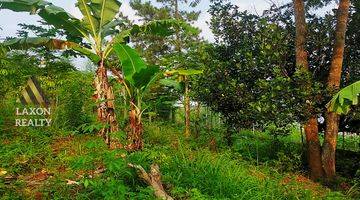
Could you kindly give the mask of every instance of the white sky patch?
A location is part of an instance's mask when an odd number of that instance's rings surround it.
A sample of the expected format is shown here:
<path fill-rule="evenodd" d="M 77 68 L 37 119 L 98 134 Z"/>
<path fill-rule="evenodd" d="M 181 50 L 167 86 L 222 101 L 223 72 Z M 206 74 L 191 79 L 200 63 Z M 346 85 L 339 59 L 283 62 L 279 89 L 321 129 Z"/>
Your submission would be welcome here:
<path fill-rule="evenodd" d="M 264 0 L 255 0 L 251 1 L 241 0 L 233 0 L 232 2 L 236 5 L 238 6 L 241 11 L 245 11 L 246 10 L 253 14 L 257 14 L 261 15 L 264 10 L 269 8 L 271 6 L 270 1 Z"/>
<path fill-rule="evenodd" d="M 199 20 L 194 23 L 194 26 L 201 29 L 203 31 L 200 34 L 200 36 L 204 38 L 204 39 L 209 41 L 210 42 L 214 42 L 215 40 L 214 36 L 209 26 L 210 26 L 209 24 L 211 19 L 211 15 L 207 12 L 200 13 Z"/>
<path fill-rule="evenodd" d="M 129 0 L 125 0 L 127 1 L 123 1 L 123 3 L 120 9 L 120 13 L 121 11 L 125 17 L 126 15 L 129 19 L 134 21 L 134 23 L 138 24 L 142 23 L 140 21 L 141 18 L 137 16 L 136 15 L 136 11 L 132 9 L 129 3 Z"/>

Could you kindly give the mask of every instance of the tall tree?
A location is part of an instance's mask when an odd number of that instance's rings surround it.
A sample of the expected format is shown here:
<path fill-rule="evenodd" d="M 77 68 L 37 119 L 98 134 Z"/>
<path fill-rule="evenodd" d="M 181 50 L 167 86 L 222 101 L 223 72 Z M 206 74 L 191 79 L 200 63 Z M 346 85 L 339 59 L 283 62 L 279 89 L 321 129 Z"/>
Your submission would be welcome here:
<path fill-rule="evenodd" d="M 252 15 L 247 12 L 240 12 L 238 8 L 227 1 L 213 0 L 210 8 L 211 20 L 211 28 L 215 36 L 216 41 L 212 48 L 207 49 L 205 76 L 200 78 L 198 92 L 201 99 L 216 111 L 221 112 L 230 128 L 249 128 L 254 124 L 261 124 L 273 123 L 277 127 L 282 127 L 286 123 L 298 122 L 305 125 L 309 147 L 309 153 L 312 179 L 322 178 L 324 174 L 322 157 L 323 152 L 319 141 L 317 117 L 325 111 L 325 105 L 329 99 L 329 93 L 326 89 L 332 54 L 334 40 L 336 21 L 335 12 L 329 12 L 322 16 L 309 14 L 309 10 L 317 6 L 322 6 L 332 1 L 328 0 L 320 2 L 316 0 L 303 1 L 299 1 L 281 6 L 274 6 L 267 10 L 260 16 Z M 346 34 L 345 63 L 341 80 L 351 82 L 358 80 L 359 74 L 358 62 L 359 54 L 357 42 L 360 34 L 357 30 L 359 19 L 358 11 L 360 4 L 356 3 L 351 6 L 349 30 Z M 294 22 L 294 7 L 296 16 Z"/>
<path fill-rule="evenodd" d="M 308 121 L 305 125 L 305 133 L 307 144 L 307 154 L 309 165 L 310 171 L 310 175 L 313 180 L 317 179 L 323 176 L 323 171 L 321 159 L 321 148 L 319 139 L 318 134 L 318 126 L 317 119 L 316 115 L 312 114 L 312 106 L 309 105 L 306 112 L 310 113 L 310 117 Z M 307 72 L 309 71 L 308 58 L 308 54 L 306 50 L 306 37 L 307 33 L 306 26 L 305 11 L 304 0 L 293 0 L 294 7 L 296 34 L 295 40 L 296 46 L 296 66 L 301 69 Z M 305 86 L 306 87 L 311 87 L 311 82 Z"/>
<path fill-rule="evenodd" d="M 311 174 L 312 179 L 322 178 L 324 175 L 329 180 L 333 179 L 335 175 L 335 158 L 336 142 L 338 133 L 339 117 L 335 112 L 326 112 L 326 125 L 325 138 L 322 151 L 318 136 L 317 120 L 315 116 L 310 117 L 309 121 L 305 126 L 305 131 L 308 148 L 308 157 Z M 337 12 L 337 19 L 333 52 L 328 78 L 327 85 L 331 93 L 339 89 L 341 79 L 343 58 L 344 57 L 345 37 L 346 30 L 349 12 L 350 2 L 349 0 L 341 0 Z M 307 55 L 305 48 L 306 38 L 306 27 L 304 1 L 302 0 L 293 0 L 294 6 L 296 26 L 296 60 L 297 66 L 304 67 L 308 72 Z M 309 108 L 308 112 L 311 112 L 312 108 Z"/>
<path fill-rule="evenodd" d="M 341 80 L 345 44 L 345 40 L 348 18 L 349 14 L 350 0 L 340 0 L 339 5 L 337 12 L 337 22 L 335 34 L 335 38 L 333 52 L 329 74 L 327 84 L 328 88 L 332 94 L 339 89 Z M 335 175 L 336 171 L 335 166 L 335 154 L 337 138 L 339 127 L 339 115 L 334 112 L 326 112 L 326 128 L 322 159 L 325 174 L 327 179 L 333 179 Z"/>
<path fill-rule="evenodd" d="M 179 51 L 178 47 L 181 47 L 182 51 L 187 49 L 191 46 L 191 42 L 198 41 L 198 33 L 193 34 L 189 34 L 187 30 L 180 29 L 176 29 L 174 36 L 165 38 L 161 37 L 157 37 L 152 35 L 140 35 L 131 39 L 137 49 L 142 54 L 149 64 L 160 64 L 161 66 L 164 56 L 168 56 L 173 54 Z M 144 24 L 145 23 L 155 20 L 178 19 L 186 22 L 191 24 L 198 20 L 200 13 L 199 11 L 194 11 L 180 10 L 179 6 L 180 2 L 183 7 L 195 8 L 198 4 L 195 1 L 191 2 L 185 2 L 176 0 L 156 0 L 159 2 L 159 6 L 153 5 L 150 1 L 138 0 L 131 0 L 130 5 L 136 12 L 136 14 Z M 182 42 L 177 42 L 178 39 Z"/>
<path fill-rule="evenodd" d="M 186 52 L 197 42 L 199 42 L 199 31 L 192 33 L 179 29 L 175 29 L 176 33 L 174 37 L 170 37 L 166 39 L 153 37 L 141 38 L 135 39 L 136 46 L 142 50 L 142 53 L 149 62 L 160 65 L 171 66 L 170 68 L 183 69 L 187 69 L 186 62 L 179 62 L 184 60 Z M 156 0 L 162 5 L 158 7 L 151 4 L 150 1 L 132 0 L 130 3 L 131 6 L 141 18 L 144 22 L 155 19 L 167 19 L 171 18 L 192 23 L 197 21 L 201 12 L 199 11 L 190 11 L 180 8 L 195 8 L 200 2 L 200 0 L 194 0 L 190 1 L 186 0 Z M 184 105 L 185 125 L 185 135 L 190 136 L 190 97 L 185 95 L 183 105 Z M 190 90 L 189 81 L 185 80 L 187 94 Z M 188 79 L 188 77 L 184 78 Z"/>

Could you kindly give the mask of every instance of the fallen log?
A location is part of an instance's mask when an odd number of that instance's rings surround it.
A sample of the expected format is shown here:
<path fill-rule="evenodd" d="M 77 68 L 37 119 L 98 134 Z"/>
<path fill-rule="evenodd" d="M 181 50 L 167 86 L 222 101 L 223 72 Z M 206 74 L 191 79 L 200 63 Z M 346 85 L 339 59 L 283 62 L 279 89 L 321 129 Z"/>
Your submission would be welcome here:
<path fill-rule="evenodd" d="M 160 167 L 156 164 L 152 164 L 150 167 L 150 171 L 148 174 L 142 166 L 129 163 L 128 166 L 132 168 L 136 169 L 139 176 L 141 178 L 146 182 L 154 189 L 154 193 L 157 198 L 165 200 L 173 200 L 173 198 L 167 194 L 163 187 L 161 180 L 161 174 L 159 168 Z"/>

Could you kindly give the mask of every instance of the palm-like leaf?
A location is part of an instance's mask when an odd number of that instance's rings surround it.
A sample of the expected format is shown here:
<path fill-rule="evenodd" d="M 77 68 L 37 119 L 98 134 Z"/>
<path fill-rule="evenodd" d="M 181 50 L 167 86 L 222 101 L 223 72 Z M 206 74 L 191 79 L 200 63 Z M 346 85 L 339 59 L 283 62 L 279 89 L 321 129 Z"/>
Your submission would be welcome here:
<path fill-rule="evenodd" d="M 102 37 L 105 37 L 110 35 L 114 35 L 120 32 L 116 29 L 119 26 L 124 26 L 125 24 L 124 20 L 116 19 L 106 24 L 102 27 L 101 33 Z"/>
<path fill-rule="evenodd" d="M 160 81 L 160 85 L 161 84 L 168 87 L 173 88 L 178 91 L 182 91 L 183 89 L 180 83 L 177 81 L 173 79 L 161 79 Z"/>
<path fill-rule="evenodd" d="M 81 21 L 65 11 L 63 8 L 55 6 L 51 3 L 46 1 L 40 0 L 0 0 L 0 9 L 8 9 L 17 12 L 28 12 L 31 14 L 38 14 L 43 20 L 57 28 L 65 30 L 69 34 L 75 36 L 87 36 L 87 30 L 82 26 Z"/>
<path fill-rule="evenodd" d="M 45 47 L 52 50 L 59 50 L 72 49 L 86 56 L 92 61 L 96 64 L 100 59 L 98 55 L 94 54 L 91 50 L 81 46 L 78 44 L 73 42 L 65 41 L 57 39 L 52 39 L 44 37 L 30 37 L 28 38 L 17 38 L 9 40 L 3 43 L 2 45 L 6 48 L 10 50 L 15 49 L 20 49 L 22 50 L 32 48 L 41 47 Z"/>
<path fill-rule="evenodd" d="M 176 28 L 182 28 L 191 31 L 195 31 L 191 26 L 184 22 L 180 22 L 176 20 L 162 20 L 150 22 L 141 26 L 135 25 L 130 29 L 119 32 L 116 28 L 124 23 L 122 21 L 114 18 L 119 10 L 121 3 L 117 0 L 78 0 L 77 5 L 83 15 L 83 19 L 79 20 L 68 13 L 63 9 L 43 0 L 0 0 L 0 8 L 12 10 L 18 12 L 26 11 L 32 14 L 37 14 L 41 17 L 48 23 L 59 29 L 65 30 L 69 38 L 78 38 L 73 41 L 80 42 L 82 37 L 87 40 L 92 47 L 92 50 L 84 48 L 73 43 L 51 39 L 47 39 L 43 38 L 39 40 L 30 38 L 20 39 L 11 43 L 14 49 L 16 45 L 26 48 L 39 44 L 44 44 L 49 48 L 59 49 L 51 43 L 58 41 L 55 45 L 64 45 L 77 51 L 88 57 L 94 62 L 98 62 L 98 56 L 94 56 L 95 52 L 98 53 L 105 52 L 101 55 L 105 58 L 113 52 L 113 48 L 112 44 L 117 43 L 121 43 L 126 44 L 129 40 L 129 36 L 140 34 L 150 34 L 163 36 L 167 36 L 172 34 Z M 129 82 L 133 80 L 131 76 L 146 66 L 139 56 L 135 56 L 136 52 L 125 46 L 118 46 L 118 51 L 122 54 L 121 58 L 121 62 L 125 62 L 124 73 L 128 73 Z M 103 39 L 107 36 L 115 33 L 119 33 L 103 48 Z M 139 69 L 134 68 L 135 64 Z M 29 45 L 24 43 L 29 41 Z"/>
<path fill-rule="evenodd" d="M 119 1 L 115 0 L 78 0 L 77 5 L 84 17 L 83 18 L 83 23 L 86 27 L 92 34 L 95 37 L 102 36 L 100 35 L 102 32 L 102 28 L 107 24 L 113 21 L 120 8 L 121 4 Z"/>
<path fill-rule="evenodd" d="M 156 66 L 153 66 L 142 69 L 140 72 L 134 74 L 133 78 L 134 80 L 134 87 L 142 91 L 143 91 L 147 90 L 150 85 L 154 82 L 159 74 L 160 69 Z"/>
<path fill-rule="evenodd" d="M 349 112 L 352 105 L 356 105 L 360 102 L 358 100 L 360 92 L 360 81 L 358 81 L 344 88 L 337 93 L 327 105 L 328 111 L 335 112 L 339 114 L 346 114 Z"/>
<path fill-rule="evenodd" d="M 113 47 L 119 59 L 120 59 L 123 73 L 125 79 L 131 83 L 133 85 L 135 85 L 135 82 L 133 78 L 134 74 L 138 73 L 143 69 L 147 68 L 147 67 L 144 61 L 136 51 L 130 47 L 124 44 L 117 43 Z"/>

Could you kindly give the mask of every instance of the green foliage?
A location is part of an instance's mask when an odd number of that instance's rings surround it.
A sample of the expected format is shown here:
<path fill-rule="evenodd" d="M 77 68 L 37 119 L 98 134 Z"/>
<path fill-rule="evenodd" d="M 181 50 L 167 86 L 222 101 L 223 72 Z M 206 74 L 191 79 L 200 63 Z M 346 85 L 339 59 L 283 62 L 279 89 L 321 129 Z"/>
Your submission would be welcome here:
<path fill-rule="evenodd" d="M 178 69 L 174 70 L 171 70 L 166 72 L 167 74 L 172 75 L 177 75 L 177 74 L 181 76 L 189 76 L 193 75 L 202 74 L 203 72 L 203 70 L 189 69 Z"/>
<path fill-rule="evenodd" d="M 95 35 L 99 34 L 98 32 L 102 30 L 106 24 L 110 23 L 114 19 L 120 8 L 121 4 L 118 0 L 105 0 L 101 1 L 89 0 L 78 0 L 76 5 L 80 10 L 84 17 L 82 21 L 85 27 Z"/>
<path fill-rule="evenodd" d="M 329 92 L 324 86 L 326 85 L 332 52 L 333 38 L 328 36 L 334 35 L 335 13 L 330 12 L 323 16 L 309 14 L 306 16 L 308 20 L 307 48 L 309 60 L 309 72 L 303 72 L 295 68 L 295 30 L 292 9 L 292 5 L 274 6 L 259 16 L 239 11 L 236 5 L 228 2 L 214 0 L 209 11 L 212 16 L 211 25 L 216 41 L 213 46 L 208 46 L 205 52 L 205 57 L 200 61 L 206 64 L 204 75 L 200 76 L 195 89 L 197 97 L 205 104 L 223 115 L 230 128 L 250 128 L 254 124 L 264 127 L 274 125 L 280 130 L 295 122 L 302 123 L 306 121 L 310 114 L 317 115 L 325 112 L 325 105 L 329 100 Z M 358 47 L 354 41 L 359 35 L 351 30 L 346 37 L 346 44 L 350 44 L 344 55 L 344 66 L 342 79 L 343 85 L 358 80 L 358 69 L 357 65 Z M 355 2 L 354 9 L 350 13 L 351 25 L 348 30 L 354 29 L 358 15 L 358 6 Z M 315 109 L 307 113 L 308 105 Z"/>
<path fill-rule="evenodd" d="M 130 83 L 134 84 L 133 76 L 135 73 L 139 73 L 142 69 L 146 68 L 146 65 L 144 61 L 135 50 L 130 47 L 126 45 L 120 44 L 115 44 L 114 47 L 115 52 L 116 52 L 119 59 L 121 61 L 122 71 L 124 74 L 125 79 L 129 81 Z"/>
<path fill-rule="evenodd" d="M 175 19 L 166 19 L 162 20 L 153 20 L 145 24 L 140 26 L 138 25 L 134 25 L 131 30 L 130 32 L 134 37 L 141 35 L 158 36 L 163 37 L 170 36 L 176 33 L 176 30 L 182 30 L 188 33 L 189 34 L 197 34 L 198 30 L 187 23 L 182 21 L 179 21 Z"/>
<path fill-rule="evenodd" d="M 347 114 L 350 110 L 351 106 L 356 105 L 357 105 L 359 100 L 358 100 L 360 92 L 360 81 L 358 81 L 340 90 L 332 99 L 327 105 L 329 111 L 331 111 L 335 112 L 339 114 Z"/>
<path fill-rule="evenodd" d="M 158 1 L 158 5 L 151 4 L 152 2 L 137 0 L 130 0 L 130 6 L 136 11 L 136 15 L 146 23 L 150 24 L 154 21 L 159 21 L 170 22 L 178 20 L 178 25 L 172 26 L 168 33 L 175 33 L 167 37 L 161 37 L 161 35 L 147 34 L 137 34 L 132 37 L 132 42 L 134 46 L 147 62 L 152 65 L 165 66 L 167 70 L 176 69 L 196 69 L 188 64 L 191 56 L 195 56 L 198 55 L 189 50 L 194 47 L 197 48 L 202 41 L 199 35 L 200 34 L 200 30 L 192 25 L 199 17 L 200 13 L 197 7 L 200 1 L 174 1 L 166 0 Z M 175 90 L 171 87 L 161 84 L 154 84 L 151 88 L 152 94 L 147 95 L 145 99 L 151 111 L 156 112 L 161 119 L 170 119 L 177 108 L 173 106 L 183 93 L 181 90 Z M 176 13 L 176 3 L 178 4 L 179 16 Z"/>
<path fill-rule="evenodd" d="M 132 42 L 134 42 L 136 48 L 150 64 L 163 65 L 163 57 L 169 56 L 175 53 L 175 46 L 179 43 L 175 40 L 180 39 L 182 42 L 182 47 L 184 50 L 189 48 L 193 42 L 198 39 L 200 31 L 192 26 L 189 25 L 198 19 L 200 12 L 198 11 L 188 11 L 184 9 L 179 12 L 180 16 L 180 25 L 173 26 L 173 29 L 161 31 L 164 33 L 175 33 L 180 32 L 176 37 L 172 36 L 164 38 L 153 34 L 145 34 L 135 35 Z M 159 1 L 160 5 L 158 6 L 153 5 L 149 2 L 138 0 L 130 0 L 130 6 L 136 11 L 136 15 L 142 19 L 146 23 L 160 20 L 161 21 L 174 23 L 173 22 L 176 18 L 174 2 L 169 0 Z M 187 7 L 192 2 L 183 2 L 181 8 Z M 192 4 L 194 8 L 198 4 Z"/>
<path fill-rule="evenodd" d="M 173 79 L 161 79 L 159 82 L 163 85 L 169 87 L 176 89 L 174 90 L 182 91 L 182 89 L 181 84 L 177 81 Z"/>
<path fill-rule="evenodd" d="M 53 25 L 48 32 L 40 27 L 26 27 L 18 34 L 26 39 L 8 39 L 0 50 L 0 158 L 0 197 L 6 199 L 79 199 L 155 199 L 153 189 L 144 182 L 134 169 L 128 168 L 128 163 L 141 165 L 148 171 L 151 164 L 159 164 L 165 190 L 176 199 L 332 199 L 359 198 L 356 154 L 345 151 L 337 154 L 337 173 L 353 180 L 339 179 L 345 195 L 330 190 L 309 180 L 303 172 L 304 168 L 303 144 L 297 126 L 307 118 L 303 113 L 306 104 L 317 108 L 311 114 L 321 113 L 328 97 L 321 83 L 325 81 L 331 49 L 328 35 L 333 34 L 334 15 L 328 13 L 323 17 L 309 16 L 309 41 L 310 73 L 294 70 L 294 33 L 292 10 L 286 5 L 279 8 L 272 7 L 260 17 L 239 11 L 237 7 L 219 0 L 214 0 L 210 12 L 213 16 L 211 23 L 216 39 L 215 45 L 198 42 L 198 30 L 185 22 L 192 22 L 198 18 L 200 11 L 180 11 L 180 21 L 173 20 L 175 7 L 173 0 L 159 0 L 160 7 L 138 0 L 131 1 L 131 5 L 144 21 L 144 25 L 131 25 L 116 16 L 121 5 L 119 0 L 79 0 L 77 4 L 83 15 L 83 19 L 76 19 L 62 9 L 42 0 L 0 0 L 1 8 L 38 14 L 49 24 Z M 122 149 L 108 148 L 102 139 L 92 134 L 103 128 L 104 124 L 94 122 L 93 113 L 96 108 L 90 98 L 93 74 L 75 70 L 69 61 L 40 47 L 45 47 L 51 50 L 65 50 L 72 49 L 87 57 L 96 64 L 103 55 L 106 67 L 121 67 L 124 80 L 123 85 L 117 84 L 113 91 L 125 91 L 125 103 L 119 99 L 115 100 L 117 109 L 122 106 L 126 115 L 130 103 L 140 119 L 144 111 L 149 108 L 148 116 L 155 117 L 160 113 L 183 116 L 181 112 L 174 113 L 174 102 L 179 99 L 183 85 L 174 79 L 186 81 L 194 96 L 216 113 L 192 115 L 196 124 L 193 137 L 184 139 L 182 123 L 150 122 L 144 124 L 144 147 L 142 151 L 129 153 Z M 20 105 L 15 100 L 30 75 L 36 75 L 55 106 L 52 127 L 13 127 L 15 108 Z M 353 10 L 350 17 L 348 47 L 354 51 L 346 51 L 344 70 L 352 75 L 344 78 L 344 84 L 357 80 L 358 48 L 358 12 Z M 348 86 L 334 97 L 331 107 L 341 111 L 347 111 L 351 104 L 358 103 L 358 81 L 356 87 Z M 358 138 L 345 138 L 345 142 L 338 138 L 338 144 L 343 143 L 344 150 L 359 151 Z M 164 75 L 176 75 L 177 77 L 162 79 L 159 84 L 154 84 L 160 75 L 160 69 L 155 64 L 165 67 L 169 71 Z M 126 140 L 124 132 L 111 133 L 115 145 Z M 200 0 L 189 1 L 179 0 L 180 3 L 195 8 Z M 307 1 L 310 7 L 322 6 L 329 2 Z M 27 37 L 30 30 L 34 31 L 39 38 Z M 8 49 L 32 49 L 27 52 L 8 51 Z M 200 78 L 188 80 L 183 77 L 196 74 Z M 303 86 L 307 86 L 315 80 L 311 90 L 302 90 Z M 135 49 L 127 45 L 131 36 Z M 352 118 L 356 118 L 358 110 L 353 110 Z M 66 37 L 67 41 L 51 39 Z M 224 138 L 233 140 L 232 146 Z M 223 126 L 220 116 L 226 120 Z M 117 81 L 110 78 L 110 83 Z"/>
<path fill-rule="evenodd" d="M 24 176 L 18 176 L 18 181 L 11 181 L 4 185 L 4 177 L 0 175 L 0 191 L 3 198 L 35 198 L 36 194 L 41 193 L 44 198 L 63 199 L 112 199 L 116 198 L 133 199 L 155 199 L 152 189 L 141 180 L 133 169 L 128 168 L 127 163 L 140 164 L 147 170 L 151 164 L 155 163 L 159 164 L 163 182 L 167 192 L 176 199 L 186 198 L 191 199 L 236 199 L 244 197 L 263 199 L 315 199 L 332 198 L 344 199 L 343 195 L 325 189 L 300 175 L 292 174 L 293 167 L 295 162 L 288 154 L 295 151 L 290 146 L 286 147 L 276 158 L 273 163 L 265 161 L 263 165 L 255 165 L 254 161 L 250 159 L 244 151 L 234 151 L 230 149 L 219 148 L 217 152 L 210 152 L 207 148 L 207 144 L 199 145 L 196 140 L 186 141 L 182 136 L 181 127 L 168 123 L 147 124 L 145 130 L 146 147 L 143 151 L 135 152 L 130 154 L 121 149 L 109 150 L 101 138 L 89 135 L 64 135 L 63 130 L 58 132 L 32 129 L 25 131 L 15 129 L 13 133 L 0 136 L 5 143 L 0 147 L 0 154 L 3 159 L 0 168 L 7 171 L 9 176 L 20 173 Z M 268 146 L 272 140 L 267 133 L 257 133 L 258 137 L 253 137 L 252 132 L 240 134 L 247 137 L 239 137 L 239 142 L 247 143 L 257 141 L 264 154 L 274 152 L 273 146 Z M 45 169 L 52 176 L 43 181 L 29 178 Z M 26 185 L 32 181 L 37 183 L 32 190 L 27 192 Z M 75 181 L 72 185 L 66 185 L 67 180 Z M 282 174 L 283 170 L 289 174 Z M 289 138 L 288 143 L 294 138 Z M 298 134 L 295 138 L 300 139 Z"/>
<path fill-rule="evenodd" d="M 83 19 L 80 20 L 72 16 L 63 9 L 45 1 L 24 2 L 19 0 L 11 1 L 0 1 L 2 8 L 9 9 L 18 12 L 27 11 L 32 14 L 37 13 L 47 23 L 61 30 L 65 31 L 68 41 L 41 37 L 39 38 L 32 38 L 14 39 L 5 44 L 12 48 L 23 48 L 45 46 L 51 49 L 72 49 L 87 57 L 93 62 L 97 64 L 101 57 L 107 58 L 112 51 L 112 43 L 117 42 L 125 43 L 130 35 L 137 34 L 150 34 L 169 35 L 168 31 L 174 26 L 190 27 L 187 24 L 178 22 L 174 20 L 158 21 L 154 21 L 141 26 L 135 25 L 129 29 L 125 29 L 120 32 L 116 29 L 124 25 L 124 21 L 115 18 L 121 5 L 120 1 L 114 0 L 97 1 L 79 0 L 76 5 L 83 14 Z M 114 36 L 103 45 L 106 37 L 111 35 Z M 103 51 L 103 54 L 98 54 Z"/>
<path fill-rule="evenodd" d="M 75 130 L 81 125 L 89 123 L 94 122 L 93 111 L 94 105 L 91 96 L 93 91 L 91 87 L 92 79 L 92 75 L 82 72 L 71 72 L 63 75 L 65 79 L 58 80 L 56 88 L 57 88 L 56 101 L 56 106 L 54 114 L 53 125 L 60 128 L 60 127 L 65 130 Z"/>
<path fill-rule="evenodd" d="M 124 83 L 126 88 L 127 89 L 131 99 L 136 100 L 140 102 L 144 94 L 143 94 L 154 81 L 157 77 L 159 70 L 158 66 L 147 66 L 144 61 L 136 51 L 136 50 L 126 45 L 120 44 L 118 43 L 114 45 L 114 49 L 118 57 L 121 62 L 122 70 L 124 78 L 128 83 Z"/>
<path fill-rule="evenodd" d="M 292 123 L 303 121 L 302 111 L 307 96 L 306 92 L 298 89 L 298 84 L 303 84 L 308 76 L 294 71 L 292 57 L 289 52 L 295 51 L 287 36 L 289 30 L 263 17 L 253 15 L 246 12 L 236 12 L 236 6 L 229 4 L 222 4 L 220 1 L 211 6 L 210 12 L 213 16 L 211 25 L 218 40 L 214 46 L 206 46 L 201 62 L 205 65 L 204 72 L 197 80 L 195 86 L 196 96 L 206 105 L 223 115 L 229 127 L 233 129 L 250 128 L 254 125 L 264 128 L 270 123 L 280 128 Z"/>
<path fill-rule="evenodd" d="M 40 0 L 42 1 L 29 1 L 14 0 L 10 1 L 0 1 L 2 8 L 10 9 L 16 12 L 28 12 L 31 14 L 38 14 L 45 21 L 49 24 L 53 24 L 56 28 L 65 30 L 69 35 L 75 36 L 84 35 L 85 28 L 81 26 L 81 22 L 69 14 L 63 9 L 52 4 L 46 1 Z"/>
<path fill-rule="evenodd" d="M 103 128 L 104 128 L 104 124 L 100 123 L 96 123 L 92 122 L 94 123 L 84 124 L 80 125 L 78 128 L 78 132 L 81 133 L 85 133 L 94 134 L 98 132 Z"/>

